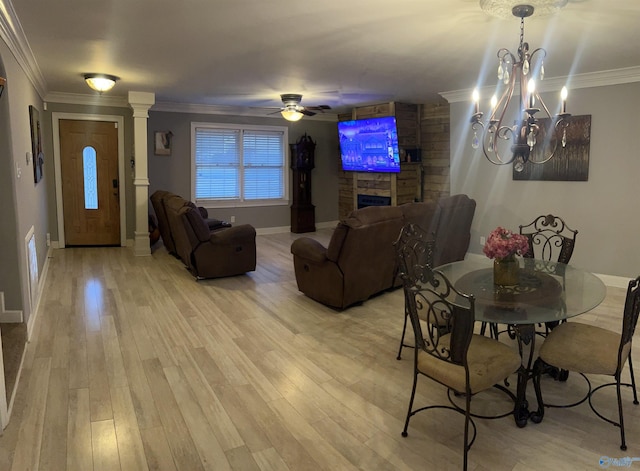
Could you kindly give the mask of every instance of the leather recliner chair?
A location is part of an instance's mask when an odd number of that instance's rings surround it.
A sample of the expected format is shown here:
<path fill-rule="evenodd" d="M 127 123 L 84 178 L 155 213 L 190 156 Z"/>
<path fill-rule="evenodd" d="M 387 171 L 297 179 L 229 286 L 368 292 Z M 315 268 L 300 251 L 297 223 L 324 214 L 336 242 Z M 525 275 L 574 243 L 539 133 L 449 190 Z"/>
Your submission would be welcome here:
<path fill-rule="evenodd" d="M 463 194 L 442 198 L 437 202 L 410 203 L 398 206 L 367 207 L 353 211 L 345 220 L 339 222 L 327 247 L 308 237 L 297 238 L 291 246 L 298 289 L 310 298 L 329 306 L 341 309 L 365 300 L 378 292 L 402 285 L 398 275 L 398 262 L 393 244 L 397 239 L 404 224 L 413 223 L 435 235 L 436 241 L 434 256 L 434 266 L 465 258 L 470 239 L 470 228 L 475 210 L 475 201 Z"/>
<path fill-rule="evenodd" d="M 180 259 L 196 278 L 211 278 L 237 275 L 256 270 L 255 228 L 248 224 L 231 227 L 222 221 L 205 217 L 206 209 L 196 207 L 194 203 L 172 193 L 159 190 L 150 197 L 161 228 L 164 220 L 164 233 L 161 229 L 161 236 L 168 249 Z"/>

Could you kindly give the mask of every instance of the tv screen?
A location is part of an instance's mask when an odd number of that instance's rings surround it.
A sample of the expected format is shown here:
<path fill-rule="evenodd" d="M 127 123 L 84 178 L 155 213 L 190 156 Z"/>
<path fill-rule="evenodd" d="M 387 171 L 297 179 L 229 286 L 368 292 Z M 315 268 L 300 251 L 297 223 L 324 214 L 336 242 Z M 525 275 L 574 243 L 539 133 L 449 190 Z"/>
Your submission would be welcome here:
<path fill-rule="evenodd" d="M 342 167 L 346 171 L 375 172 L 400 172 L 400 164 L 397 130 L 395 116 L 383 117 L 338 122 L 338 128 Z"/>

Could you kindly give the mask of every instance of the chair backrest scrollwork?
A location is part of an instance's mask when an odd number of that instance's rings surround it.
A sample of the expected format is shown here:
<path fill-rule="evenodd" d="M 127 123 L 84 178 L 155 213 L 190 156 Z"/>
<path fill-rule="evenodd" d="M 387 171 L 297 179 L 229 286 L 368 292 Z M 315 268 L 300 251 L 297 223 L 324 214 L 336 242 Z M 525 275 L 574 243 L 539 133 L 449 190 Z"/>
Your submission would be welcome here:
<path fill-rule="evenodd" d="M 419 286 L 404 286 L 406 297 L 408 301 L 408 312 L 414 332 L 416 345 L 416 356 L 420 349 L 440 360 L 467 367 L 467 352 L 472 338 L 475 318 L 475 300 L 473 296 L 459 292 L 442 273 L 427 266 L 424 271 L 424 283 Z M 427 329 L 426 336 L 422 329 L 420 319 L 426 320 L 427 324 L 445 323 L 445 329 Z"/>
<path fill-rule="evenodd" d="M 558 262 L 565 264 L 569 263 L 574 249 L 576 236 L 578 231 L 574 230 L 567 226 L 563 219 L 551 214 L 538 216 L 534 221 L 527 225 L 519 225 L 519 232 L 527 237 L 529 242 L 529 251 L 522 255 L 526 258 L 534 258 L 547 261 Z"/>
<path fill-rule="evenodd" d="M 411 286 L 425 282 L 424 277 L 425 267 L 432 267 L 435 249 L 435 235 L 427 231 L 415 224 L 410 223 L 403 227 L 398 238 L 394 243 L 398 259 L 398 265 L 399 275 L 402 280 L 404 286 Z"/>

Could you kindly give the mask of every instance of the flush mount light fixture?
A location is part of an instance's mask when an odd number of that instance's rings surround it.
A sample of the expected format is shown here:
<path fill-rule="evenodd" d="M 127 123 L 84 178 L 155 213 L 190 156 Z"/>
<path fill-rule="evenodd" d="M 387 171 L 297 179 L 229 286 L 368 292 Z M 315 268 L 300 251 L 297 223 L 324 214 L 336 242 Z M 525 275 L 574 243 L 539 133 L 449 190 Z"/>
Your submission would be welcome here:
<path fill-rule="evenodd" d="M 115 84 L 118 79 L 118 77 L 112 75 L 97 73 L 88 73 L 84 75 L 85 81 L 90 88 L 101 93 L 108 91 L 113 88 Z"/>

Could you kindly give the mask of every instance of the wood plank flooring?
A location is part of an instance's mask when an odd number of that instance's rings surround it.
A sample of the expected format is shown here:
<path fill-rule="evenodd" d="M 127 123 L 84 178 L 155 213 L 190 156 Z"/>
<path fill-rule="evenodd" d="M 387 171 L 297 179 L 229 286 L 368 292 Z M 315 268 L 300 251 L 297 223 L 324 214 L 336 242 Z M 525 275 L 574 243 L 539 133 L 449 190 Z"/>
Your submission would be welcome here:
<path fill-rule="evenodd" d="M 440 409 L 413 417 L 407 439 L 401 436 L 412 379 L 412 353 L 407 349 L 401 362 L 395 359 L 403 318 L 402 290 L 385 293 L 340 313 L 306 298 L 296 287 L 290 245 L 297 236 L 289 233 L 257 236 L 258 269 L 245 276 L 196 282 L 162 246 L 149 257 L 134 257 L 128 248 L 63 249 L 53 252 L 34 335 L 27 351 L 11 421 L 0 439 L 0 470 L 82 471 L 195 470 L 452 470 L 462 468 L 462 417 Z M 478 434 L 469 456 L 471 470 L 599 469 L 599 457 L 640 457 L 640 407 L 633 407 L 628 389 L 625 393 L 628 451 L 619 451 L 619 430 L 595 417 L 586 404 L 572 409 L 548 409 L 544 421 L 519 430 L 511 417 L 498 420 L 477 420 Z M 605 303 L 579 319 L 620 330 L 624 290 L 609 287 Z M 565 385 L 546 378 L 543 384 L 546 399 L 558 402 L 577 395 L 585 388 L 576 374 Z M 416 402 L 447 404 L 446 390 L 426 380 L 420 382 Z M 502 410 L 509 405 L 503 397 L 491 392 L 473 398 L 477 410 Z M 615 391 L 610 387 L 599 394 L 596 401 L 606 413 L 615 414 Z M 325 229 L 311 235 L 326 245 L 332 232 Z M 635 350 L 634 363 L 640 366 L 640 351 Z M 535 403 L 531 387 L 530 404 Z"/>

